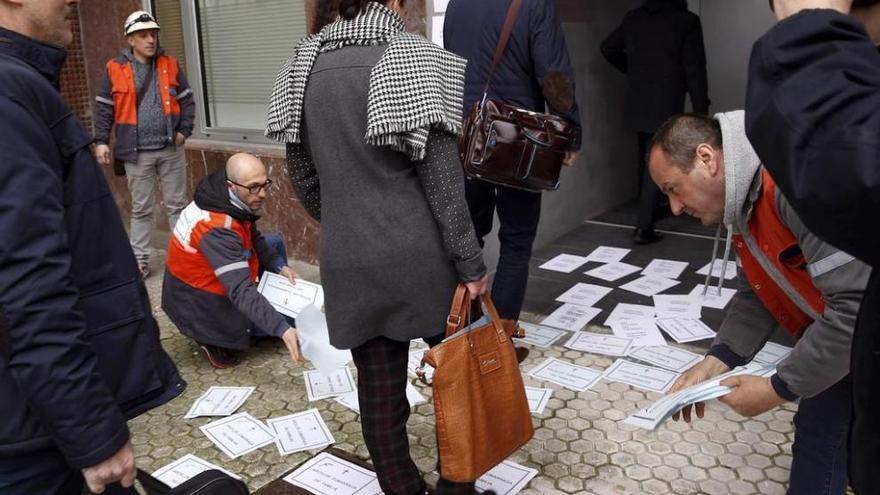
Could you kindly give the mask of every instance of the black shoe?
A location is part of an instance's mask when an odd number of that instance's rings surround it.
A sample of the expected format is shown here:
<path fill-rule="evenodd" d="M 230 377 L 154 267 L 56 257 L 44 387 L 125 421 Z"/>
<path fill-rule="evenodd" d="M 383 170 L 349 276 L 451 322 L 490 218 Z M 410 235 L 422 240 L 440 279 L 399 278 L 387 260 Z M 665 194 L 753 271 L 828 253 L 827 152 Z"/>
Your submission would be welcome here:
<path fill-rule="evenodd" d="M 519 365 L 530 355 L 530 351 L 528 348 L 519 346 L 514 346 L 515 354 Z"/>
<path fill-rule="evenodd" d="M 663 235 L 653 230 L 653 228 L 649 229 L 645 229 L 635 228 L 633 236 L 633 242 L 638 245 L 644 245 L 653 243 L 661 241 L 664 237 Z"/>
<path fill-rule="evenodd" d="M 206 344 L 200 344 L 200 347 L 205 354 L 209 362 L 214 368 L 221 369 L 225 369 L 230 368 L 238 364 L 239 360 L 233 351 L 217 346 Z"/>

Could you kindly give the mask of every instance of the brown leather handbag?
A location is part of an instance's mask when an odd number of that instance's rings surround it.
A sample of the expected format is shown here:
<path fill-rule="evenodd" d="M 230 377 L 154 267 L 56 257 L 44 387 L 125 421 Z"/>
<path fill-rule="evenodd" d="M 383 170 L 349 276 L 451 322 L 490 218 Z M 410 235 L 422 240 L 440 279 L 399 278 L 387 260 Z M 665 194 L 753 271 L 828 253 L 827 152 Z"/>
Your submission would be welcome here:
<path fill-rule="evenodd" d="M 487 97 L 492 78 L 505 50 L 523 0 L 512 0 L 496 49 L 492 67 L 485 85 L 482 100 L 476 104 L 464 123 L 464 132 L 459 141 L 459 153 L 465 172 L 469 177 L 501 185 L 535 192 L 558 189 L 560 173 L 563 161 L 573 139 L 573 125 L 564 118 L 554 115 L 525 110 Z"/>
<path fill-rule="evenodd" d="M 446 338 L 424 355 L 418 375 L 426 383 L 424 368 L 426 364 L 435 368 L 432 384 L 441 474 L 443 478 L 457 482 L 472 482 L 508 457 L 531 439 L 534 431 L 521 374 L 510 338 L 489 296 L 481 296 L 487 314 L 468 326 L 470 307 L 466 287 L 460 283 L 456 290 L 447 324 Z M 515 331 L 515 325 L 508 325 L 509 331 Z"/>

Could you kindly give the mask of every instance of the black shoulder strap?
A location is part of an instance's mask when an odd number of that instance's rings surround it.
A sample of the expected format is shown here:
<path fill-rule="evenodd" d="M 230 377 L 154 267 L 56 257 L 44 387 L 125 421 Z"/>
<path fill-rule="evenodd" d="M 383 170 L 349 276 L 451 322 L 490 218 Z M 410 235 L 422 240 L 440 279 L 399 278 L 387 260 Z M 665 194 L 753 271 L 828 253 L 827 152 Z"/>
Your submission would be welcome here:
<path fill-rule="evenodd" d="M 497 44 L 492 65 L 484 89 L 484 93 L 488 92 L 488 89 L 497 67 L 501 59 L 506 48 L 516 20 L 522 5 L 522 0 L 512 0 L 507 12 L 506 18 Z"/>

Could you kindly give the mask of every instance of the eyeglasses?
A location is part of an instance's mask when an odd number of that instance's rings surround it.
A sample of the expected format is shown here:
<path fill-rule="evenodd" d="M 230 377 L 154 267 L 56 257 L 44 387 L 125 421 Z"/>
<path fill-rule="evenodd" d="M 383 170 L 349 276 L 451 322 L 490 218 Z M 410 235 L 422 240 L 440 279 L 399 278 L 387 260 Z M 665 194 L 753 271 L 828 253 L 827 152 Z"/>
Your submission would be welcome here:
<path fill-rule="evenodd" d="M 229 182 L 237 186 L 247 189 L 249 193 L 254 194 L 259 194 L 263 190 L 268 191 L 269 188 L 273 183 L 272 179 L 268 179 L 264 184 L 247 185 L 241 184 L 228 179 L 226 180 Z"/>
<path fill-rule="evenodd" d="M 126 24 L 123 31 L 126 32 L 134 25 L 138 23 L 145 22 L 155 22 L 154 18 L 148 13 L 145 13 L 140 16 Z"/>

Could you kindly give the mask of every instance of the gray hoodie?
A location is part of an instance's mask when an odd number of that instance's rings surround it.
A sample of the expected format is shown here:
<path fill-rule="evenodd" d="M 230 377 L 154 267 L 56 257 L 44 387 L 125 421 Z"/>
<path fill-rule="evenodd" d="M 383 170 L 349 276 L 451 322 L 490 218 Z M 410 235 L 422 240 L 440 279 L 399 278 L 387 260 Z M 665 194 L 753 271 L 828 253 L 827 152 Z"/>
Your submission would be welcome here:
<path fill-rule="evenodd" d="M 770 380 L 779 395 L 789 400 L 815 396 L 848 375 L 852 335 L 860 303 L 871 269 L 847 254 L 824 242 L 807 230 L 787 201 L 777 189 L 776 198 L 778 217 L 796 237 L 814 284 L 824 298 L 825 308 L 822 314 L 817 314 L 775 268 L 757 245 L 747 229 L 752 209 L 762 190 L 761 165 L 745 134 L 743 111 L 716 114 L 715 119 L 721 124 L 724 159 L 725 187 L 725 204 L 723 221 L 728 231 L 725 260 L 730 252 L 731 234 L 742 234 L 744 244 L 776 283 L 814 321 L 806 327 L 790 355 L 777 366 L 777 373 Z M 777 325 L 773 316 L 762 304 L 743 272 L 739 268 L 739 287 L 709 353 L 733 367 L 751 360 L 767 340 Z"/>

